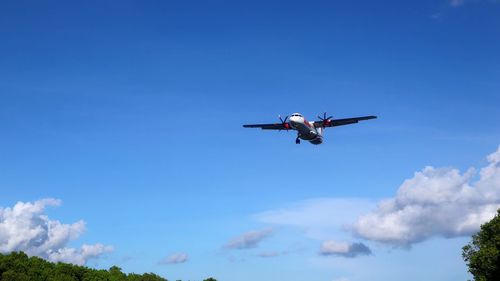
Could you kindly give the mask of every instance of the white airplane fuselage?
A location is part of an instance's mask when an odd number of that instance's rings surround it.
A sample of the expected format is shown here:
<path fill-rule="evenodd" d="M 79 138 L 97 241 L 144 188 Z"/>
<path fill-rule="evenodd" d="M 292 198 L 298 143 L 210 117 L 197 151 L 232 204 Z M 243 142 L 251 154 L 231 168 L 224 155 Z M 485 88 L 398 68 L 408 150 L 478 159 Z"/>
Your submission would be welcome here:
<path fill-rule="evenodd" d="M 290 126 L 297 131 L 298 135 L 296 136 L 301 139 L 306 140 L 313 144 L 317 145 L 323 142 L 322 132 L 322 128 L 315 128 L 314 124 L 307 121 L 302 115 L 298 113 L 293 113 L 289 119 L 290 121 Z"/>

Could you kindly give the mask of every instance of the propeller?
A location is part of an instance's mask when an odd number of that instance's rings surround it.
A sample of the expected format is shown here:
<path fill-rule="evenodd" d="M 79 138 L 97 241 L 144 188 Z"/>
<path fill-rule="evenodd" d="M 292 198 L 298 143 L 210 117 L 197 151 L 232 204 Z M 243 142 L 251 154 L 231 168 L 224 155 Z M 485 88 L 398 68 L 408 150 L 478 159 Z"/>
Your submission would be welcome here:
<path fill-rule="evenodd" d="M 280 114 L 279 116 L 278 116 L 284 128 L 288 131 L 290 129 L 290 125 L 287 122 L 288 116 L 286 116 L 283 120 Z"/>
<path fill-rule="evenodd" d="M 330 124 L 331 120 L 332 117 L 333 119 L 333 116 L 327 116 L 329 117 L 325 116 L 328 114 L 325 112 L 324 111 L 323 116 L 318 115 L 317 117 L 322 121 L 323 121 L 323 126 L 326 126 Z"/>

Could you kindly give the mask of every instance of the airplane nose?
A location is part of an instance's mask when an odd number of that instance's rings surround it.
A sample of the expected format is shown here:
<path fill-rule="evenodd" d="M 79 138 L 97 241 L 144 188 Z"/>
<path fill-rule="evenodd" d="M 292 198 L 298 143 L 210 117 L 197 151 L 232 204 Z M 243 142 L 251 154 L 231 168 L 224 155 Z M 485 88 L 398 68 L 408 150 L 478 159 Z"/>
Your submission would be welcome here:
<path fill-rule="evenodd" d="M 289 120 L 290 126 L 293 128 L 297 127 L 296 126 L 296 121 L 295 117 L 290 117 Z"/>

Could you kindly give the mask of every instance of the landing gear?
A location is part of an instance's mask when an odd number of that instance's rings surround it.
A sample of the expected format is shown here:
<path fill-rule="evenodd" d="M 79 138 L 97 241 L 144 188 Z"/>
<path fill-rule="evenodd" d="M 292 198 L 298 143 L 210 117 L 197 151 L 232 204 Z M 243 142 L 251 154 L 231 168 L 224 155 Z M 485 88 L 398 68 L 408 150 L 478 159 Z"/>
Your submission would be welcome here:
<path fill-rule="evenodd" d="M 300 140 L 299 137 L 297 137 L 295 142 L 296 144 L 300 144 Z"/>

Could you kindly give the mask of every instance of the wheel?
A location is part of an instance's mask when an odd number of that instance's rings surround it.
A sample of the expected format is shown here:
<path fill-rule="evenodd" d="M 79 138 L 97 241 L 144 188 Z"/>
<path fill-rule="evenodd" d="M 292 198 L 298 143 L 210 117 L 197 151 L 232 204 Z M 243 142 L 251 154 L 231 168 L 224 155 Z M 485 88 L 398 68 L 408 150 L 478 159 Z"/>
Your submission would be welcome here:
<path fill-rule="evenodd" d="M 300 140 L 297 136 L 296 140 L 296 144 L 300 144 Z"/>

